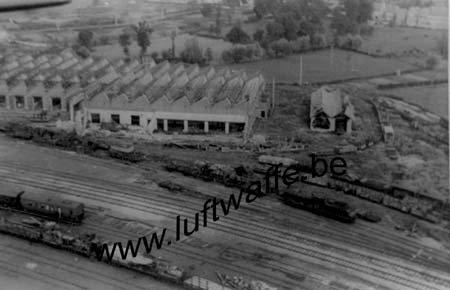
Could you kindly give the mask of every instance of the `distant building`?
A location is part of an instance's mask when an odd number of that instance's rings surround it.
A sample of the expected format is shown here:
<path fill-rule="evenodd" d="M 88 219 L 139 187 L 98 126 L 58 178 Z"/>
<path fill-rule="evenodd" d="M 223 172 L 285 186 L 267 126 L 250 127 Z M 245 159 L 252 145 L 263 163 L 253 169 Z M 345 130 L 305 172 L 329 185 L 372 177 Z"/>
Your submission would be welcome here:
<path fill-rule="evenodd" d="M 171 132 L 182 131 L 187 132 L 192 131 L 232 133 L 237 132 L 249 133 L 256 118 L 262 115 L 264 99 L 265 81 L 261 74 L 248 75 L 241 71 L 233 71 L 227 68 L 217 70 L 212 67 L 201 68 L 197 65 L 173 64 L 166 62 L 156 64 L 148 55 L 142 63 L 136 60 L 126 63 L 122 61 L 110 62 L 105 59 L 80 59 L 69 49 L 58 55 L 25 55 L 15 54 L 0 56 L 0 114 L 5 116 L 7 112 L 26 116 L 46 111 L 51 115 L 58 115 L 85 125 L 93 125 L 103 122 L 112 122 L 133 126 L 140 126 L 150 132 L 158 131 Z"/>
<path fill-rule="evenodd" d="M 344 132 L 350 134 L 352 131 L 352 124 L 355 118 L 354 113 L 354 108 L 350 101 L 349 97 L 347 95 L 343 95 L 339 89 L 335 90 L 329 87 L 325 86 L 312 93 L 311 97 L 310 114 L 310 126 L 311 130 L 321 132 Z"/>
<path fill-rule="evenodd" d="M 444 2 L 435 2 L 431 7 L 418 7 L 414 6 L 409 8 L 401 8 L 394 3 L 387 3 L 385 0 L 380 2 L 374 3 L 374 10 L 372 20 L 375 24 L 384 24 L 384 25 L 392 23 L 399 26 L 404 26 L 434 29 L 448 29 L 448 4 Z"/>

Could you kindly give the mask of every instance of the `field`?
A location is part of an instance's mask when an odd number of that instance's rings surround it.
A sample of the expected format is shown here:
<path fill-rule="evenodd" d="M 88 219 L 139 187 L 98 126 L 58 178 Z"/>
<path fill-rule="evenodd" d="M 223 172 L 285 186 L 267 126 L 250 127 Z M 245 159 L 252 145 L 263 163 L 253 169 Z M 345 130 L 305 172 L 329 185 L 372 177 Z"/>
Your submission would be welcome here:
<path fill-rule="evenodd" d="M 426 52 L 434 50 L 436 47 L 436 40 L 442 33 L 442 31 L 436 30 L 430 30 L 414 28 L 400 27 L 377 27 L 374 32 L 373 36 L 364 40 L 361 51 L 365 51 L 378 54 L 383 54 L 392 53 L 401 54 L 406 50 L 414 49 L 415 48 Z"/>
<path fill-rule="evenodd" d="M 360 54 L 339 50 L 334 50 L 334 59 L 332 61 L 331 52 L 328 50 L 303 54 L 303 82 L 312 82 L 329 81 L 359 77 L 366 77 L 395 72 L 399 69 L 403 70 L 416 68 L 414 66 L 403 63 L 394 59 L 375 58 Z M 266 79 L 270 81 L 274 78 L 278 82 L 294 83 L 299 81 L 300 61 L 300 55 L 294 55 L 288 57 L 276 59 L 266 60 L 250 63 L 232 65 L 231 67 L 235 69 L 243 69 L 247 71 L 258 71 L 262 73 Z"/>
<path fill-rule="evenodd" d="M 390 94 L 398 96 L 402 98 L 406 101 L 412 103 L 417 104 L 428 110 L 448 119 L 448 113 L 449 115 L 448 107 L 449 103 L 448 98 L 448 85 L 441 85 L 437 86 L 427 86 L 421 87 L 401 88 L 383 91 Z"/>
<path fill-rule="evenodd" d="M 225 41 L 202 37 L 197 37 L 201 48 L 202 47 L 205 51 L 209 46 L 212 49 L 214 58 L 219 58 L 223 50 L 228 49 L 233 45 Z M 95 47 L 94 55 L 108 58 L 113 59 L 122 58 L 124 55 L 122 47 L 118 43 L 116 44 L 100 46 Z M 151 38 L 151 45 L 148 50 L 149 53 L 155 52 L 159 53 L 164 50 L 171 49 L 172 45 L 171 37 L 164 37 L 162 38 Z M 185 42 L 194 36 L 187 34 L 181 34 L 175 39 L 176 53 L 179 54 L 184 48 Z M 134 41 L 130 48 L 131 56 L 135 56 L 139 55 L 140 49 Z"/>

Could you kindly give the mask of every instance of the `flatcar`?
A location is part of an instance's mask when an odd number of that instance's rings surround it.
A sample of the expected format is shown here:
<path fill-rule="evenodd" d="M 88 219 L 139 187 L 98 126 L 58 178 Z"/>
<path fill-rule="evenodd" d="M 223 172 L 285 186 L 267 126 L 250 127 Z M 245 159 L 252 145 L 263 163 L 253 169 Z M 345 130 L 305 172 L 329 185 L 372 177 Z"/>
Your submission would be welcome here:
<path fill-rule="evenodd" d="M 305 194 L 297 194 L 289 192 L 284 192 L 281 196 L 282 200 L 288 205 L 315 213 L 319 215 L 334 219 L 343 222 L 348 223 L 352 223 L 355 221 L 357 212 L 350 207 L 347 203 L 327 198 L 323 198 L 311 193 Z"/>

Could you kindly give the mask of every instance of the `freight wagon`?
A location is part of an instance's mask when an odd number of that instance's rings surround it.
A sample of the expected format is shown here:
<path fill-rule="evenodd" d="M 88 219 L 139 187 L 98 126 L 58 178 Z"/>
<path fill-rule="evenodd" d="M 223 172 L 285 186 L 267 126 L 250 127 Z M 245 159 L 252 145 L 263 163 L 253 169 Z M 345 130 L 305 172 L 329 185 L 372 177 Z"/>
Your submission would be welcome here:
<path fill-rule="evenodd" d="M 79 202 L 72 201 L 60 198 L 56 196 L 45 193 L 30 193 L 5 183 L 0 183 L 0 206 L 21 211 L 27 212 L 52 218 L 53 220 L 80 223 L 84 216 L 84 204 Z"/>

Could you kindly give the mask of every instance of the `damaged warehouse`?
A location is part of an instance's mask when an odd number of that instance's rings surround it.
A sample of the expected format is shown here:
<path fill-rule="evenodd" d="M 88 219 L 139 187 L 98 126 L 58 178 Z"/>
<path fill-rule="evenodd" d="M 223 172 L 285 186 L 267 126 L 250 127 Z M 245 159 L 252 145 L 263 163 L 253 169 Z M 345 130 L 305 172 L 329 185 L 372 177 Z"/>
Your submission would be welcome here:
<path fill-rule="evenodd" d="M 196 65 L 172 64 L 164 62 L 147 69 L 136 67 L 133 78 L 118 78 L 107 83 L 97 84 L 98 88 L 88 93 L 87 101 L 85 105 L 89 123 L 112 122 L 143 127 L 149 132 L 195 132 L 202 131 L 206 133 L 213 132 L 232 133 L 249 132 L 256 117 L 261 114 L 258 110 L 261 97 L 265 88 L 265 81 L 260 74 L 248 75 L 244 72 L 231 71 L 227 67 L 217 71 L 212 67 L 200 68 Z"/>
<path fill-rule="evenodd" d="M 167 61 L 157 64 L 149 57 L 144 63 L 134 60 L 127 63 L 120 61 L 113 63 L 101 58 L 89 58 L 82 60 L 69 49 L 58 54 L 26 55 L 6 55 L 1 57 L 3 67 L 0 73 L 0 111 L 29 116 L 46 111 L 64 120 L 70 120 L 86 127 L 102 123 L 114 123 L 130 126 L 138 126 L 150 133 L 159 132 L 209 133 L 214 132 L 225 134 L 236 133 L 249 134 L 256 118 L 266 114 L 264 100 L 271 100 L 264 95 L 265 81 L 260 73 L 249 75 L 241 71 L 233 71 L 227 68 L 217 70 L 211 66 L 201 68 L 197 65 L 172 64 Z"/>
<path fill-rule="evenodd" d="M 310 126 L 311 130 L 319 132 L 334 132 L 351 134 L 353 121 L 355 120 L 355 113 L 353 105 L 351 103 L 348 95 L 343 95 L 339 89 L 335 89 L 325 86 L 312 93 L 311 97 L 310 114 Z"/>

